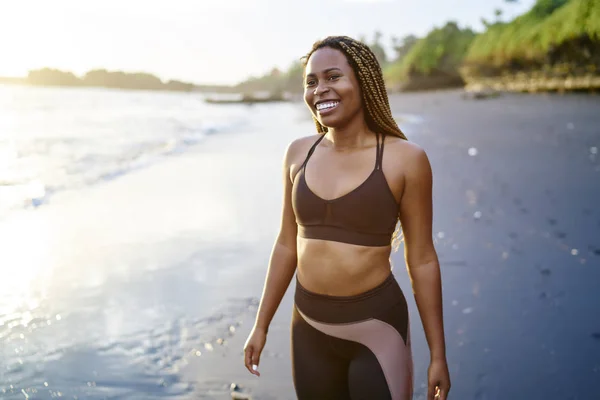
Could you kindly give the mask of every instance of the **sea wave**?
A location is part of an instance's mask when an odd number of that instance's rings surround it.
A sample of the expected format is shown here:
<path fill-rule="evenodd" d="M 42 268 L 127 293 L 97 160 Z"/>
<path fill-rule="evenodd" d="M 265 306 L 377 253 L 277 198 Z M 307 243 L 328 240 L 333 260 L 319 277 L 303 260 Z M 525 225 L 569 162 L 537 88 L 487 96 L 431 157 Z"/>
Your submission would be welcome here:
<path fill-rule="evenodd" d="M 205 104 L 200 95 L 152 93 L 137 94 L 120 91 L 96 91 L 17 87 L 1 87 L 0 93 L 0 219 L 17 209 L 36 208 L 48 203 L 56 192 L 80 189 L 117 178 L 153 164 L 167 157 L 186 152 L 209 136 L 234 130 L 246 124 L 250 116 L 244 108 L 213 109 Z"/>

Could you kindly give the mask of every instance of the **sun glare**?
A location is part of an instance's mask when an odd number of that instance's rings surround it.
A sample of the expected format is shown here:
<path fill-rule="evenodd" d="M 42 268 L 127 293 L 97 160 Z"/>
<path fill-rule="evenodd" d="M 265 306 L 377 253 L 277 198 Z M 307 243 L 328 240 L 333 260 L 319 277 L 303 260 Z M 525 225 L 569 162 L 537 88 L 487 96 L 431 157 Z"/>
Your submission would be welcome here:
<path fill-rule="evenodd" d="M 0 242 L 3 246 L 0 258 L 0 315 L 13 320 L 19 320 L 26 319 L 28 313 L 36 308 L 46 296 L 49 279 L 53 269 L 51 225 L 48 220 L 37 213 L 31 213 L 23 212 L 0 221 Z M 0 320 L 0 325 L 5 322 Z M 26 324 L 25 320 L 21 321 Z"/>

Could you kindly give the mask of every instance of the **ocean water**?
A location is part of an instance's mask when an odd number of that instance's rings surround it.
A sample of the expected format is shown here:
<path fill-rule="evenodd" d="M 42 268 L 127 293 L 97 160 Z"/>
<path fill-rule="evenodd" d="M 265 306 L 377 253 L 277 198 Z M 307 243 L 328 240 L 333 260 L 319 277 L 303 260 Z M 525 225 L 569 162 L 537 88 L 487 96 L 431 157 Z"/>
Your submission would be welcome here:
<path fill-rule="evenodd" d="M 315 126 L 303 102 L 248 105 L 213 105 L 205 103 L 203 94 L 75 88 L 51 88 L 0 85 L 0 399 L 83 399 L 222 398 L 223 388 L 219 386 L 219 395 L 211 395 L 212 386 L 186 366 L 218 353 L 219 347 L 235 354 L 242 346 L 227 347 L 247 332 L 248 327 L 239 325 L 255 312 L 279 218 L 281 187 L 281 160 L 289 141 L 314 133 Z M 418 115 L 399 115 L 407 123 L 419 123 Z M 243 369 L 241 362 L 231 361 L 232 372 Z"/>
<path fill-rule="evenodd" d="M 56 192 L 80 189 L 106 181 L 156 162 L 174 154 L 183 152 L 205 139 L 207 135 L 230 132 L 248 124 L 253 116 L 249 107 L 233 105 L 225 108 L 205 103 L 201 94 L 93 89 L 80 89 L 48 88 L 0 85 L 0 219 L 12 210 L 27 207 L 36 207 L 49 201 Z"/>
<path fill-rule="evenodd" d="M 106 90 L 0 86 L 0 399 L 106 399 L 188 398 L 194 390 L 194 380 L 184 380 L 180 373 L 188 358 L 209 351 L 235 332 L 241 315 L 256 307 L 257 287 L 245 285 L 242 268 L 263 272 L 268 246 L 258 246 L 261 236 L 244 234 L 249 225 L 267 221 L 270 228 L 261 230 L 268 236 L 275 225 L 267 215 L 275 215 L 275 196 L 260 207 L 236 200 L 257 188 L 246 187 L 251 170 L 266 177 L 259 184 L 262 190 L 279 183 L 279 169 L 284 144 L 297 133 L 278 134 L 280 124 L 296 120 L 314 130 L 302 104 L 216 106 L 204 103 L 202 94 Z"/>
<path fill-rule="evenodd" d="M 288 390 L 277 393 L 276 370 L 290 371 L 285 309 L 263 360 L 261 381 L 252 380 L 241 365 L 241 347 L 256 307 L 279 216 L 282 154 L 290 140 L 315 132 L 304 104 L 206 105 L 201 94 L 0 86 L 0 399 L 192 399 L 228 399 L 231 378 L 256 394 L 255 399 L 292 398 Z M 469 399 L 573 399 L 594 398 L 593 384 L 600 374 L 600 334 L 597 287 L 600 275 L 600 186 L 598 100 L 595 96 L 509 95 L 486 101 L 462 101 L 459 91 L 398 95 L 391 100 L 392 111 L 409 138 L 427 148 L 435 174 L 435 237 L 444 275 L 446 334 L 454 397 Z M 413 326 L 417 399 L 424 398 L 428 355 L 423 333 L 417 321 Z M 395 269 L 408 294 L 409 284 L 398 252 Z M 418 319 L 414 303 L 408 296 L 414 320 Z"/>

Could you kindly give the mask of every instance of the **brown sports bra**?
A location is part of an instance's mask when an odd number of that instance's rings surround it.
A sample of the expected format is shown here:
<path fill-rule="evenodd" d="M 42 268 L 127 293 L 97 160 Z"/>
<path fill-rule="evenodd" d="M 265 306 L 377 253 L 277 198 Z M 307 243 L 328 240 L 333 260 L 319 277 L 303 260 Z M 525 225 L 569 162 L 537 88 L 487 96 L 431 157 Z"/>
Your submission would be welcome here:
<path fill-rule="evenodd" d="M 382 162 L 385 134 L 381 140 L 381 145 L 377 134 L 377 150 L 375 168 L 365 181 L 347 194 L 331 200 L 325 200 L 318 196 L 308 187 L 305 177 L 306 166 L 317 145 L 325 137 L 324 133 L 311 147 L 293 182 L 292 195 L 292 203 L 298 226 L 298 236 L 305 238 L 326 240 L 366 246 L 386 246 L 391 244 L 391 240 L 398 218 L 398 205 L 388 185 L 382 169 Z"/>

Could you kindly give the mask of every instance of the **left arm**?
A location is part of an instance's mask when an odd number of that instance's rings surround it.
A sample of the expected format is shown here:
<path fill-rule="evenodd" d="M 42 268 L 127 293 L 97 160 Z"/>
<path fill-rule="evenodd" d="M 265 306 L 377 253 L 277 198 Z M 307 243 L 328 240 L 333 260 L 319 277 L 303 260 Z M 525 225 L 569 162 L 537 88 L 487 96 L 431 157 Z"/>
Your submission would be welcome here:
<path fill-rule="evenodd" d="M 426 338 L 430 351 L 431 363 L 443 372 L 436 371 L 430 378 L 430 392 L 437 386 L 447 393 L 449 389 L 443 321 L 441 276 L 438 258 L 433 244 L 432 225 L 433 218 L 432 203 L 432 171 L 426 152 L 415 145 L 410 152 L 410 167 L 405 175 L 404 190 L 400 202 L 400 218 L 404 240 L 405 258 L 414 295 L 424 329 Z"/>

